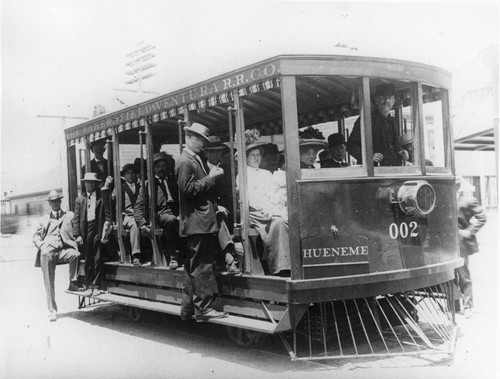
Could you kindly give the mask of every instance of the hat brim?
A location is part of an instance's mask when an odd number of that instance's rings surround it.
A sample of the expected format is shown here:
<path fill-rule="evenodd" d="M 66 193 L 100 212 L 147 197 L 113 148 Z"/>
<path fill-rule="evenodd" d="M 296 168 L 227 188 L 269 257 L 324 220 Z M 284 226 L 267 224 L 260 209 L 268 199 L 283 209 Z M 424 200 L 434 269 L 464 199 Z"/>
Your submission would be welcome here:
<path fill-rule="evenodd" d="M 299 148 L 306 147 L 317 147 L 318 149 L 322 149 L 328 147 L 328 143 L 326 141 L 317 139 L 309 139 L 305 140 L 299 141 Z"/>
<path fill-rule="evenodd" d="M 186 126 L 183 128 L 185 132 L 190 132 L 188 133 L 196 134 L 198 136 L 202 137 L 206 142 L 210 143 L 210 139 L 206 136 L 192 129 L 191 127 Z"/>
<path fill-rule="evenodd" d="M 47 198 L 47 201 L 52 201 L 59 200 L 63 198 L 63 196 L 57 196 L 59 197 L 51 198 Z"/>
<path fill-rule="evenodd" d="M 257 142 L 250 144 L 246 146 L 246 151 L 248 152 L 253 149 L 258 148 L 264 149 L 263 148 L 263 146 L 268 144 L 265 142 Z"/>
<path fill-rule="evenodd" d="M 224 145 L 219 145 L 215 146 L 205 146 L 204 149 L 207 150 L 228 150 L 229 148 L 228 146 Z"/>
<path fill-rule="evenodd" d="M 82 182 L 101 182 L 101 180 L 97 179 L 82 179 Z"/>

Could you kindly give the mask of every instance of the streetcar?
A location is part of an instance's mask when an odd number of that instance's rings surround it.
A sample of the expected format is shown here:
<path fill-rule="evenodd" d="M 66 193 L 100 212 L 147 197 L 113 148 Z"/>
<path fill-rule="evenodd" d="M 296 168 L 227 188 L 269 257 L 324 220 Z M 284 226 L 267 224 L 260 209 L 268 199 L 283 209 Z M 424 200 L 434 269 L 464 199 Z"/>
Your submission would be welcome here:
<path fill-rule="evenodd" d="M 227 73 L 110 114 L 105 114 L 66 130 L 70 209 L 78 195 L 82 166 L 90 167 L 90 143 L 106 139 L 116 187 L 120 187 L 120 167 L 138 158 L 147 160 L 140 177 L 153 177 L 152 155 L 161 150 L 178 159 L 184 143 L 183 127 L 196 122 L 205 126 L 228 145 L 233 198 L 231 231 L 240 248 L 240 276 L 216 271 L 215 309 L 229 313 L 228 317 L 209 321 L 225 326 L 231 339 L 241 346 L 250 346 L 260 343 L 266 335 L 279 335 L 291 359 L 320 359 L 401 354 L 452 353 L 457 331 L 454 315 L 454 270 L 462 265 L 457 242 L 457 224 L 450 102 L 451 74 L 439 68 L 415 62 L 367 57 L 328 55 L 281 55 Z M 119 244 L 120 258 L 105 264 L 104 292 L 90 299 L 125 305 L 133 318 L 139 318 L 143 309 L 179 315 L 184 275 L 183 269 L 169 270 L 154 222 L 155 200 L 150 198 L 152 231 L 149 240 L 141 241 L 141 248 L 148 249 L 151 263 L 135 266 L 131 264 L 126 232 L 121 223 L 121 193 L 118 189 L 114 232 Z M 289 276 L 270 275 L 263 260 L 259 235 L 249 222 L 245 130 L 258 129 L 262 141 L 276 146 L 285 161 L 281 170 L 286 182 L 290 268 Z M 412 152 L 401 165 L 380 165 L 370 157 L 374 156 L 372 112 L 376 111 L 373 99 L 378 87 L 384 85 L 394 87 L 395 101 L 390 113 L 395 120 L 398 136 L 412 135 Z M 360 133 L 360 157 L 345 153 L 346 167 L 322 168 L 317 157 L 312 168 L 300 168 L 300 136 L 310 129 L 326 141 L 329 135 L 340 133 L 348 141 L 357 125 Z M 89 298 L 79 295 L 80 306 L 89 305 Z"/>

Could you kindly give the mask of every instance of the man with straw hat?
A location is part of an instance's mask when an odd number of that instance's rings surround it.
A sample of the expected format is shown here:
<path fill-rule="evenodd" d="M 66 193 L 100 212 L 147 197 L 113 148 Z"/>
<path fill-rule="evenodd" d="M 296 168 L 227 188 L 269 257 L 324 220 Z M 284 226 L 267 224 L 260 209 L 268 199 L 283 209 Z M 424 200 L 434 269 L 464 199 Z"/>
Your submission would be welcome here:
<path fill-rule="evenodd" d="M 79 291 L 84 289 L 79 287 L 77 282 L 78 260 L 79 254 L 73 232 L 72 227 L 73 213 L 61 210 L 61 200 L 63 196 L 55 190 L 51 190 L 47 199 L 52 210 L 49 214 L 45 215 L 40 219 L 33 237 L 33 241 L 38 250 L 35 265 L 37 267 L 41 267 L 45 285 L 49 315 L 49 320 L 53 322 L 57 320 L 57 305 L 55 299 L 55 271 L 56 265 L 60 264 L 69 263 L 69 272 L 70 282 L 68 290 L 73 291 Z"/>
<path fill-rule="evenodd" d="M 94 172 L 89 172 L 84 175 L 83 181 L 85 188 L 85 192 L 75 200 L 75 215 L 73 221 L 73 231 L 76 241 L 79 246 L 83 246 L 85 261 L 85 284 L 96 294 L 100 293 L 100 285 L 103 269 L 103 265 L 100 246 L 100 232 L 103 228 L 102 224 L 104 220 L 101 193 L 99 189 L 101 181 Z"/>
<path fill-rule="evenodd" d="M 176 163 L 175 168 L 178 183 L 180 198 L 180 235 L 186 237 L 187 257 L 185 264 L 185 279 L 180 317 L 184 320 L 190 319 L 194 313 L 197 322 L 205 321 L 209 319 L 227 317 L 227 313 L 219 312 L 212 308 L 212 303 L 214 298 L 213 285 L 215 280 L 213 272 L 213 263 L 218 242 L 217 235 L 219 228 L 216 216 L 217 204 L 216 179 L 225 174 L 218 164 L 209 169 L 204 149 L 205 145 L 209 143 L 209 129 L 200 123 L 194 123 L 190 126 L 184 127 L 186 142 L 186 146 Z"/>

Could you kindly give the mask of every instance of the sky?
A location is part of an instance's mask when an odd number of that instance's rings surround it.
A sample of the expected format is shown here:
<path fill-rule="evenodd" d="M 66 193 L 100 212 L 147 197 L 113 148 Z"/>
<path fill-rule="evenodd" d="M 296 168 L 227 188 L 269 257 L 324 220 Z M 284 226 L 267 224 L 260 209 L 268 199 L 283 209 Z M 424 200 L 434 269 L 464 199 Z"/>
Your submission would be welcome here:
<path fill-rule="evenodd" d="M 164 94 L 249 64 L 281 54 L 351 54 L 411 60 L 434 65 L 453 71 L 473 58 L 478 51 L 498 41 L 499 1 L 479 2 L 412 2 L 258 1 L 103 0 L 2 0 L 1 10 L 1 191 L 16 194 L 33 179 L 60 166 L 64 144 L 63 130 L 91 117 L 96 104 L 103 105 L 109 113 L 139 103 L 157 95 L 128 92 L 121 89 L 137 89 L 137 85 L 126 85 L 126 55 L 142 43 L 155 45 L 155 76 L 143 82 L 143 90 Z M 335 47 L 341 43 L 348 48 Z"/>

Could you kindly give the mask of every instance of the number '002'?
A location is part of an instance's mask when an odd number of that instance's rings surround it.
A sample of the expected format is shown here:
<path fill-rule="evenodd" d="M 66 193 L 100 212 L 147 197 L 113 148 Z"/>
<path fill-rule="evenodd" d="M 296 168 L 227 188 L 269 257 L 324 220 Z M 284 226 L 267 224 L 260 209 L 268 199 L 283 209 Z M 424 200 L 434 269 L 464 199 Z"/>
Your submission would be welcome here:
<path fill-rule="evenodd" d="M 408 237 L 408 236 L 413 237 L 418 237 L 418 226 L 417 222 L 413 221 L 408 224 L 406 222 L 402 222 L 399 226 L 396 223 L 392 223 L 389 227 L 389 234 L 392 239 L 396 239 L 400 237 L 404 239 Z"/>

